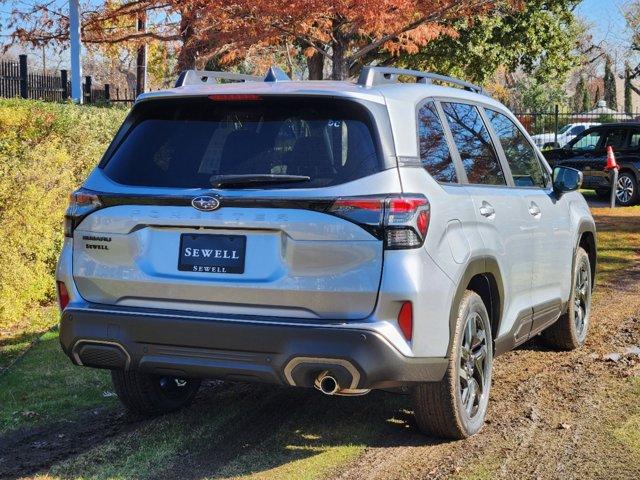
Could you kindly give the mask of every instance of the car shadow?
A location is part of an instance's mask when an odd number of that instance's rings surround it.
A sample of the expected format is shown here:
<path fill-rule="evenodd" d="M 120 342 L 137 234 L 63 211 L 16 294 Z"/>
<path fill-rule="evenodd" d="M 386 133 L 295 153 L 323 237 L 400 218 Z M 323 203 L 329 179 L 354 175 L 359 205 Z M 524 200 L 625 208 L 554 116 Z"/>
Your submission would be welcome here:
<path fill-rule="evenodd" d="M 168 430 L 182 432 L 185 438 L 183 447 L 178 444 L 155 472 L 152 467 L 146 476 L 153 478 L 169 478 L 192 479 L 238 476 L 264 471 L 323 453 L 332 448 L 345 446 L 380 447 L 439 444 L 443 441 L 421 435 L 415 425 L 408 395 L 378 391 L 359 397 L 325 396 L 312 389 L 302 389 L 255 384 L 208 382 L 198 395 L 193 405 L 181 411 L 154 419 L 140 419 L 126 413 L 122 407 L 102 407 L 77 413 L 73 417 L 41 425 L 22 428 L 0 435 L 0 479 L 16 479 L 47 471 L 65 461 L 63 468 L 54 472 L 57 478 L 78 478 L 83 476 L 90 457 L 74 463 L 74 458 L 87 453 L 100 451 L 100 447 L 134 435 L 137 439 L 136 447 L 125 446 L 112 461 L 116 463 L 144 448 L 153 448 L 154 422 L 170 423 Z M 137 478 L 137 474 L 122 471 L 123 478 Z M 226 419 L 217 425 L 215 420 L 218 415 Z M 197 430 L 195 437 L 189 433 Z"/>

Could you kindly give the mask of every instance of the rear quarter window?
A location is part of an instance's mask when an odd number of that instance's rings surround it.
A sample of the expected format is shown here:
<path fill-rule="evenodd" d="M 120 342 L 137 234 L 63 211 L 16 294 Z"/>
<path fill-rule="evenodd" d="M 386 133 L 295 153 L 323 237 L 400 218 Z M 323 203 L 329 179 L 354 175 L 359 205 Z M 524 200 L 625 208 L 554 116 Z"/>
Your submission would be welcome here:
<path fill-rule="evenodd" d="M 100 165 L 108 177 L 118 183 L 137 186 L 188 188 L 211 188 L 211 177 L 223 175 L 277 174 L 310 176 L 309 182 L 290 184 L 273 184 L 268 187 L 287 188 L 323 187 L 344 183 L 382 171 L 375 127 L 369 113 L 364 106 L 345 100 L 318 98 L 266 97 L 240 101 L 214 100 L 207 97 L 152 100 L 135 106 L 126 132 Z"/>
<path fill-rule="evenodd" d="M 421 162 L 423 166 L 427 171 L 436 181 L 448 183 L 455 183 L 458 181 L 455 167 L 444 132 L 442 124 L 433 101 L 427 101 L 422 104 L 418 110 L 418 132 L 420 156 Z"/>

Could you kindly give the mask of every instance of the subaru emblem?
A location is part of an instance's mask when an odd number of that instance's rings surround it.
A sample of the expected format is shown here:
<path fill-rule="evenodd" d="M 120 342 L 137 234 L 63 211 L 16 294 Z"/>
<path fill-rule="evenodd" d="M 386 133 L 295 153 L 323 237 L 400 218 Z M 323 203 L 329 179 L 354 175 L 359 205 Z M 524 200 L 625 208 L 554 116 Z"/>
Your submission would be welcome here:
<path fill-rule="evenodd" d="M 191 203 L 194 208 L 201 211 L 211 211 L 215 210 L 220 206 L 220 202 L 217 198 L 210 196 L 200 196 L 194 198 Z"/>

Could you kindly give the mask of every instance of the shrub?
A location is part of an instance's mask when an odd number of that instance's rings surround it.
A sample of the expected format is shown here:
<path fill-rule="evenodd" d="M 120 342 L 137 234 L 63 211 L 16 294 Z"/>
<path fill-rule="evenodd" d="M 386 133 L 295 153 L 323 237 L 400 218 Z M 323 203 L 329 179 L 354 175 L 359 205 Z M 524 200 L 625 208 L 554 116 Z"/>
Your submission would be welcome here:
<path fill-rule="evenodd" d="M 63 240 L 62 223 L 69 193 L 78 185 L 97 162 L 126 114 L 125 110 L 11 99 L 0 99 L 0 232 L 0 338 L 3 330 L 14 330 L 18 324 L 28 325 L 32 316 L 37 315 L 38 306 L 51 302 L 55 296 L 54 276 L 55 264 Z"/>

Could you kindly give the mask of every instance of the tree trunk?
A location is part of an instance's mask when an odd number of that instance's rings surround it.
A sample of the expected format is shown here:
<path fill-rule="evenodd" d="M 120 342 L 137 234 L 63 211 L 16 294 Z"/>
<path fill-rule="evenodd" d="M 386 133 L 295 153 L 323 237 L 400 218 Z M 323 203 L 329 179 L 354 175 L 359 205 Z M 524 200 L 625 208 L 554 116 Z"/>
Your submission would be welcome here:
<path fill-rule="evenodd" d="M 332 45 L 333 54 L 332 57 L 332 80 L 347 80 L 349 77 L 349 64 L 346 53 L 347 53 L 347 41 L 340 35 L 335 35 L 336 41 Z"/>
<path fill-rule="evenodd" d="M 316 51 L 311 57 L 307 57 L 307 65 L 309 73 L 309 80 L 323 80 L 324 62 L 324 55 Z"/>
<path fill-rule="evenodd" d="M 194 31 L 192 25 L 191 18 L 186 8 L 181 9 L 180 32 L 182 39 L 182 46 L 178 56 L 176 68 L 177 72 L 179 73 L 185 70 L 194 69 L 196 60 L 196 48 L 191 42 Z"/>

